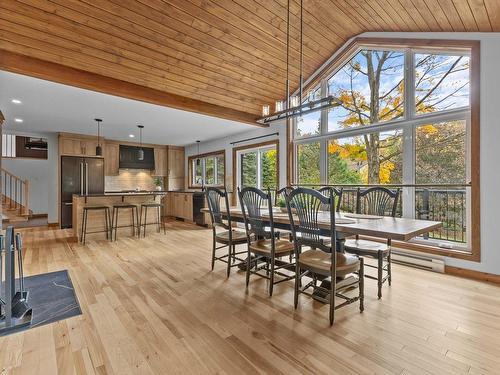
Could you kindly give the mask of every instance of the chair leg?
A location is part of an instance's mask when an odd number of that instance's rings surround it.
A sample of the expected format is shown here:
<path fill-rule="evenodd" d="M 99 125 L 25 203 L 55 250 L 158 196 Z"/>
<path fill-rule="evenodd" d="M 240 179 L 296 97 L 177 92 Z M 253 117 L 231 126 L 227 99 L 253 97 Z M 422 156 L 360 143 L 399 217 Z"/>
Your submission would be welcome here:
<path fill-rule="evenodd" d="M 136 220 L 139 225 L 140 218 L 139 215 L 139 209 L 136 205 L 135 210 Z M 140 239 L 140 227 L 138 224 L 137 228 L 138 232 L 138 236 Z"/>
<path fill-rule="evenodd" d="M 388 281 L 389 286 L 391 286 L 392 278 L 392 263 L 391 256 L 391 252 L 389 249 L 389 253 L 387 259 L 387 263 Z"/>
<path fill-rule="evenodd" d="M 107 239 L 109 239 L 109 234 L 108 217 L 108 209 L 104 209 L 105 222 L 106 238 Z"/>
<path fill-rule="evenodd" d="M 138 237 L 141 237 L 141 233 L 143 222 L 143 209 L 142 204 L 139 211 L 139 215 L 138 232 Z"/>
<path fill-rule="evenodd" d="M 251 260 L 251 254 L 249 249 L 248 248 L 247 255 L 247 260 L 246 277 L 246 287 L 248 288 L 250 276 Z"/>
<path fill-rule="evenodd" d="M 364 258 L 360 257 L 360 267 L 358 275 L 359 279 L 359 301 L 360 305 L 359 306 L 360 312 L 364 312 Z"/>
<path fill-rule="evenodd" d="M 83 243 L 84 224 L 85 222 L 85 210 L 83 211 L 82 220 L 81 229 L 80 242 Z"/>
<path fill-rule="evenodd" d="M 160 223 L 161 219 L 160 212 L 160 207 L 157 207 L 157 232 L 160 233 L 161 231 Z"/>
<path fill-rule="evenodd" d="M 118 240 L 117 239 L 117 231 L 118 217 L 119 211 L 118 209 L 114 209 L 115 212 L 116 210 L 115 216 L 114 235 L 114 241 Z"/>
<path fill-rule="evenodd" d="M 331 276 L 330 291 L 329 300 L 330 298 L 329 305 L 330 303 L 329 310 L 329 315 L 330 325 L 333 325 L 334 320 L 335 316 L 334 317 L 335 311 L 335 302 L 336 284 L 336 280 L 333 274 Z"/>
<path fill-rule="evenodd" d="M 86 210 L 84 210 L 83 231 L 82 232 L 83 245 L 84 244 L 86 243 L 86 237 L 87 225 L 88 211 Z"/>
<path fill-rule="evenodd" d="M 275 260 L 274 253 L 271 257 L 270 264 L 271 262 L 270 279 L 269 292 L 269 296 L 272 297 L 274 284 L 274 278 L 275 274 L 274 270 L 275 266 Z"/>
<path fill-rule="evenodd" d="M 231 276 L 230 275 L 231 265 L 231 255 L 232 247 L 233 247 L 232 243 L 229 243 L 228 246 L 228 251 L 227 268 L 227 277 Z"/>
<path fill-rule="evenodd" d="M 213 234 L 213 243 L 212 254 L 211 267 L 212 272 L 214 268 L 215 258 L 216 246 L 215 235 L 215 231 Z"/>
<path fill-rule="evenodd" d="M 379 300 L 382 296 L 382 290 L 383 270 L 383 253 L 384 252 L 380 251 L 378 253 L 378 275 L 377 279 L 378 283 L 378 298 Z"/>
<path fill-rule="evenodd" d="M 148 209 L 146 205 L 145 210 L 144 222 L 143 233 L 143 237 L 146 237 L 147 219 L 147 211 Z"/>
<path fill-rule="evenodd" d="M 298 259 L 298 257 L 296 257 L 295 262 L 296 260 L 295 269 L 295 275 L 294 294 L 294 308 L 297 309 L 298 303 L 299 286 L 300 282 L 300 269 Z"/>
<path fill-rule="evenodd" d="M 132 236 L 134 237 L 136 236 L 136 232 L 135 215 L 134 208 L 131 209 L 132 225 Z"/>

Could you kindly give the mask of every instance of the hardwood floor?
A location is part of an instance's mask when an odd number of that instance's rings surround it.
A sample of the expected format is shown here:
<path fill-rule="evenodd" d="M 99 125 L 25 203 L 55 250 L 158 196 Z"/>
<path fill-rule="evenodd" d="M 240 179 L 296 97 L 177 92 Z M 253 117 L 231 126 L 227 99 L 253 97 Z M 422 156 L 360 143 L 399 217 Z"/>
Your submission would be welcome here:
<path fill-rule="evenodd" d="M 383 300 L 376 299 L 376 282 L 366 280 L 365 312 L 360 314 L 356 303 L 338 310 L 334 326 L 330 328 L 327 316 L 328 308 L 302 295 L 297 312 L 293 310 L 292 282 L 277 285 L 272 299 L 267 296 L 266 280 L 253 277 L 246 294 L 244 274 L 234 272 L 226 280 L 224 264 L 218 263 L 214 272 L 210 272 L 211 231 L 176 221 L 167 225 L 167 235 L 150 235 L 145 239 L 119 239 L 115 244 L 104 241 L 89 241 L 86 246 L 66 241 L 72 231 L 37 228 L 23 229 L 25 247 L 25 270 L 29 275 L 64 269 L 69 269 L 83 312 L 81 316 L 0 338 L 0 374 L 229 374 L 252 373 L 295 374 L 475 374 L 498 373 L 500 366 L 500 286 L 394 265 L 393 286 L 384 286 Z"/>

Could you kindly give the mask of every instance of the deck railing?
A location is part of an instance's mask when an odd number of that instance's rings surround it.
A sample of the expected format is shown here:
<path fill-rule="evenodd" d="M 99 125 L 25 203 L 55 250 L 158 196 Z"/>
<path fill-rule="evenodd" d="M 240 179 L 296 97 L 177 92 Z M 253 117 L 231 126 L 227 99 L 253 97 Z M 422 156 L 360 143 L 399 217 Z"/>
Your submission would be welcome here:
<path fill-rule="evenodd" d="M 414 193 L 414 218 L 425 220 L 442 221 L 443 227 L 421 236 L 425 239 L 431 239 L 449 241 L 462 244 L 467 243 L 467 189 L 470 185 L 460 184 L 451 184 L 447 185 L 369 185 L 372 186 L 383 186 L 392 189 L 406 189 Z M 337 188 L 343 187 L 343 192 L 341 206 L 341 210 L 347 212 L 355 212 L 356 208 L 356 196 L 358 188 L 363 189 L 369 187 L 368 185 L 328 185 Z M 404 202 L 400 198 L 396 216 L 402 217 L 403 213 L 403 206 Z M 300 185 L 316 188 L 320 186 L 304 185 Z"/>

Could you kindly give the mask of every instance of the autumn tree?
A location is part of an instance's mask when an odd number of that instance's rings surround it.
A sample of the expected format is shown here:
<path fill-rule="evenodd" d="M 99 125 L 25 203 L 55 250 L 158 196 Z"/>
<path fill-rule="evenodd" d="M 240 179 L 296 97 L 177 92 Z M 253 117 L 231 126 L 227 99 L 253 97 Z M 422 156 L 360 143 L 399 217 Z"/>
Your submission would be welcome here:
<path fill-rule="evenodd" d="M 331 109 L 334 113 L 339 110 L 343 113 L 337 116 L 337 123 L 342 129 L 369 125 L 403 117 L 405 108 L 404 97 L 404 56 L 402 52 L 392 51 L 362 50 L 341 69 L 342 80 L 338 72 L 331 80 L 330 93 L 340 99 L 341 103 L 340 107 Z M 442 84 L 451 76 L 468 69 L 468 60 L 461 56 L 444 57 L 439 55 L 427 54 L 416 60 L 415 91 L 415 107 L 417 113 L 426 113 L 450 108 L 455 104 L 454 99 L 461 96 L 469 81 L 461 83 L 442 94 Z M 394 160 L 401 158 L 402 147 L 400 133 L 396 131 L 392 137 L 383 137 L 377 131 L 357 137 L 359 141 L 348 150 L 344 146 L 332 144 L 328 152 L 348 153 L 353 162 L 365 161 L 367 168 L 367 184 L 389 183 L 396 174 Z"/>

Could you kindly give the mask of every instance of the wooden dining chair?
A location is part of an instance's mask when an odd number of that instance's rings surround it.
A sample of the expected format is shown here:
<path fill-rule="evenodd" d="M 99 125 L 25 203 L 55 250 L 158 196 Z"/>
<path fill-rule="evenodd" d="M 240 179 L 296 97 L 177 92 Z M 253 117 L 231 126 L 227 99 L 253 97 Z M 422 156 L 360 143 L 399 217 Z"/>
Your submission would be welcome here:
<path fill-rule="evenodd" d="M 247 251 L 236 252 L 236 245 L 247 243 L 247 238 L 245 232 L 236 230 L 232 226 L 228 194 L 226 189 L 222 190 L 214 187 L 206 187 L 205 194 L 212 224 L 213 236 L 213 241 L 211 267 L 212 271 L 216 260 L 221 261 L 227 264 L 227 278 L 230 274 L 231 267 L 237 266 L 246 260 L 237 257 Z M 224 248 L 228 247 L 227 254 L 217 256 L 216 251 Z M 221 204 L 223 203 L 225 204 L 224 213 Z M 221 247 L 216 245 L 221 243 Z"/>
<path fill-rule="evenodd" d="M 279 201 L 281 198 L 286 199 L 286 194 L 289 194 L 293 189 L 294 188 L 290 186 L 286 186 L 284 187 L 276 190 L 275 195 L 275 205 L 277 206 Z"/>
<path fill-rule="evenodd" d="M 269 295 L 272 296 L 274 285 L 294 278 L 294 275 L 286 274 L 281 271 L 285 269 L 294 270 L 294 264 L 289 261 L 280 260 L 280 264 L 276 264 L 277 259 L 288 256 L 294 252 L 294 247 L 293 242 L 280 238 L 279 232 L 275 231 L 274 224 L 272 198 L 270 192 L 266 193 L 259 189 L 252 187 L 246 187 L 240 190 L 238 187 L 238 194 L 246 231 L 247 239 L 247 251 L 246 284 L 248 288 L 251 273 L 269 279 Z M 281 278 L 276 281 L 275 278 L 276 274 Z M 263 260 L 265 264 L 259 265 Z"/>
<path fill-rule="evenodd" d="M 306 188 L 298 188 L 287 195 L 287 203 L 292 232 L 294 239 L 296 263 L 294 297 L 294 307 L 297 308 L 299 294 L 305 294 L 313 297 L 313 293 L 318 292 L 329 297 L 323 298 L 315 294 L 314 298 L 329 304 L 329 317 L 331 326 L 334 321 L 334 313 L 337 308 L 359 301 L 360 313 L 364 310 L 364 275 L 363 259 L 355 256 L 342 253 L 336 251 L 335 210 L 335 196 L 332 189 L 325 195 L 315 190 Z M 320 220 L 329 221 L 328 237 L 321 236 Z M 331 281 L 329 289 L 317 285 L 318 278 L 330 277 Z M 348 297 L 345 293 L 356 288 L 360 289 L 358 296 Z M 311 277 L 311 281 L 304 285 L 301 279 L 306 276 Z M 344 300 L 340 305 L 335 305 L 336 296 Z M 329 210 L 325 212 L 321 210 L 322 206 L 328 206 Z M 302 252 L 302 247 L 308 247 L 311 249 Z M 311 287 L 312 293 L 307 291 Z"/>
<path fill-rule="evenodd" d="M 355 239 L 348 239 L 345 241 L 344 248 L 346 252 L 357 255 L 377 259 L 377 265 L 375 266 L 368 264 L 365 266 L 377 269 L 377 278 L 365 273 L 365 277 L 377 280 L 378 284 L 378 298 L 382 298 L 382 286 L 387 281 L 391 286 L 392 278 L 391 255 L 391 239 L 387 239 L 386 243 L 360 239 L 357 235 Z M 384 187 L 373 187 L 363 190 L 358 188 L 357 192 L 356 213 L 361 214 L 396 217 L 398 202 L 400 194 L 400 188 L 394 191 Z"/>
<path fill-rule="evenodd" d="M 333 191 L 335 197 L 336 203 L 335 210 L 336 212 L 340 212 L 342 196 L 343 194 L 343 188 L 338 189 L 333 187 L 324 186 L 326 187 L 319 188 L 317 191 L 323 194 L 324 194 L 328 195 L 331 190 Z M 323 211 L 329 211 L 329 206 L 323 206 Z"/>

